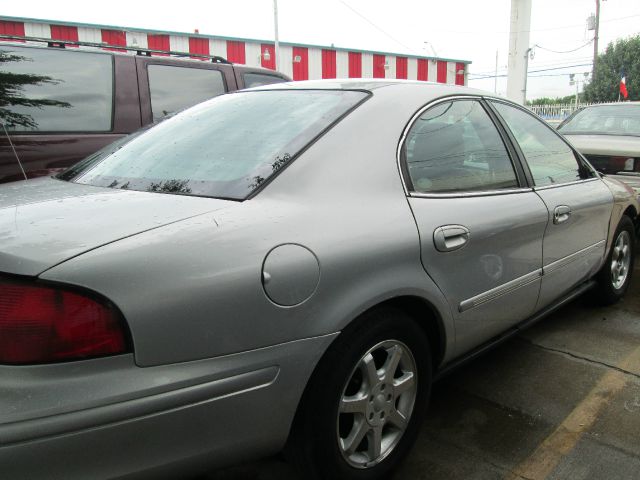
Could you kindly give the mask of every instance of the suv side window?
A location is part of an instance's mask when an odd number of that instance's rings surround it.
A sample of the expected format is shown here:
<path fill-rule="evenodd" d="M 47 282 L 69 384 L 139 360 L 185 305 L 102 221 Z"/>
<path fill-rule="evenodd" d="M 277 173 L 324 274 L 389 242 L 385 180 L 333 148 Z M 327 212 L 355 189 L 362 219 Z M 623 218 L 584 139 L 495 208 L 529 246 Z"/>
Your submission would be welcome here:
<path fill-rule="evenodd" d="M 243 75 L 245 88 L 250 88 L 265 85 L 273 84 L 277 83 L 281 83 L 285 81 L 285 79 L 274 75 L 270 75 L 254 73 L 247 73 Z"/>
<path fill-rule="evenodd" d="M 454 100 L 438 104 L 423 113 L 415 122 L 407 135 L 404 148 L 407 167 L 414 191 L 424 193 L 441 193 L 495 190 L 519 187 L 516 175 L 507 150 L 494 124 L 478 100 Z"/>
<path fill-rule="evenodd" d="M 571 148 L 553 131 L 540 120 L 518 108 L 499 102 L 492 102 L 511 131 L 524 155 L 534 180 L 535 186 L 544 186 L 572 182 L 593 177 L 596 174 L 579 160 Z"/>
<path fill-rule="evenodd" d="M 2 46 L 0 50 L 0 54 L 3 58 L 1 65 L 2 87 L 8 91 L 3 107 L 10 111 L 4 117 L 8 130 L 19 131 L 62 132 L 109 132 L 112 128 L 113 94 L 113 63 L 112 56 L 107 54 L 14 46 Z"/>
<path fill-rule="evenodd" d="M 154 121 L 158 120 L 165 116 L 196 104 L 226 92 L 225 85 L 222 72 L 218 70 L 153 64 L 148 66 L 148 73 L 152 112 Z"/>

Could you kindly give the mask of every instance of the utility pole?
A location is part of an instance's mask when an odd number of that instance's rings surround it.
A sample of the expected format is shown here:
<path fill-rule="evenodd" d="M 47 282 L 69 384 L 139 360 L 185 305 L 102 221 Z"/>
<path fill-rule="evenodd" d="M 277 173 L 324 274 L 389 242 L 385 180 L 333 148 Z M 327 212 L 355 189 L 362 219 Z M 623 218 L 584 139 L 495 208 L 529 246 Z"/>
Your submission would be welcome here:
<path fill-rule="evenodd" d="M 595 0 L 596 4 L 595 24 L 594 45 L 593 64 L 592 75 L 592 79 L 595 79 L 596 72 L 596 68 L 598 52 L 599 27 L 600 15 L 600 0 Z"/>
<path fill-rule="evenodd" d="M 274 18 L 275 43 L 275 67 L 276 71 L 279 71 L 280 57 L 279 41 L 278 32 L 278 19 L 277 0 L 273 0 Z"/>
<path fill-rule="evenodd" d="M 524 105 L 526 98 L 526 85 L 528 65 L 528 56 L 530 52 L 529 41 L 531 18 L 531 6 L 532 0 L 511 0 L 510 38 L 509 43 L 508 67 L 507 98 Z"/>

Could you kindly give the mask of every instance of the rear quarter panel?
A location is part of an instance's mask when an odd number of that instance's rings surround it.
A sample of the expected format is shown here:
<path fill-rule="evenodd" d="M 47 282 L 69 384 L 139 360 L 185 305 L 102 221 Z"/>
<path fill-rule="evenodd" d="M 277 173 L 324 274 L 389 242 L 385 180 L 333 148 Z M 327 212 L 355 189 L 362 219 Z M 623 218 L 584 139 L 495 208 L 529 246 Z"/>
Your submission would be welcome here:
<path fill-rule="evenodd" d="M 609 226 L 609 233 L 608 233 L 606 250 L 608 253 L 612 244 L 614 234 L 622 216 L 631 206 L 634 223 L 637 223 L 637 216 L 640 211 L 640 206 L 636 195 L 632 188 L 624 183 L 604 175 L 602 179 L 605 184 L 613 194 L 613 208 Z"/>
<path fill-rule="evenodd" d="M 120 307 L 131 328 L 138 365 L 153 365 L 211 357 L 339 331 L 360 314 L 380 302 L 401 295 L 414 295 L 431 303 L 443 324 L 447 353 L 453 350 L 455 334 L 447 302 L 421 266 L 418 232 L 401 184 L 395 156 L 400 133 L 417 106 L 414 101 L 401 102 L 392 95 L 381 95 L 358 108 L 283 171 L 256 197 L 212 214 L 207 214 L 113 243 L 73 259 L 42 274 L 43 278 L 83 285 L 105 295 Z M 320 267 L 320 280 L 313 296 L 295 307 L 280 307 L 269 300 L 262 289 L 261 268 L 266 255 L 275 246 L 287 243 L 302 244 L 316 254 Z"/>

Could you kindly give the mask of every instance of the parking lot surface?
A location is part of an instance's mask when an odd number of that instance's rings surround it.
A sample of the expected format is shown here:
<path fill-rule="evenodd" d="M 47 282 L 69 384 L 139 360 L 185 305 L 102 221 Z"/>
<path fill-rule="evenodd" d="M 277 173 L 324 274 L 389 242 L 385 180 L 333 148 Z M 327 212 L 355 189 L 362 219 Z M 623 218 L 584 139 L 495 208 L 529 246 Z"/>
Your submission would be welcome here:
<path fill-rule="evenodd" d="M 592 305 L 588 295 L 565 307 L 515 338 L 434 385 L 429 412 L 417 442 L 410 455 L 393 478 L 397 480 L 514 479 L 640 479 L 640 338 L 640 269 L 637 264 L 634 280 L 624 300 L 613 307 L 601 308 Z M 200 480 L 293 480 L 298 478 L 293 470 L 278 457 L 210 473 Z"/>

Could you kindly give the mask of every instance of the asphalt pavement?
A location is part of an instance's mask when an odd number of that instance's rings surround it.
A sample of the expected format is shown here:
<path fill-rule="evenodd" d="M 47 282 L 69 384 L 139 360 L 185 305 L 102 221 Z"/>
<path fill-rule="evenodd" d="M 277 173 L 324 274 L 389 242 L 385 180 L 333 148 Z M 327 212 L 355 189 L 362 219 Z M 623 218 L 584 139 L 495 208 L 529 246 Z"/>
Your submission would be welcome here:
<path fill-rule="evenodd" d="M 640 261 L 630 288 L 624 300 L 612 307 L 603 308 L 592 305 L 588 295 L 563 308 L 515 338 L 437 383 L 434 387 L 428 415 L 416 444 L 409 456 L 394 476 L 393 480 L 490 480 L 595 479 L 636 480 L 640 478 Z M 209 473 L 205 480 L 298 480 L 295 473 L 281 458 L 273 458 Z"/>

